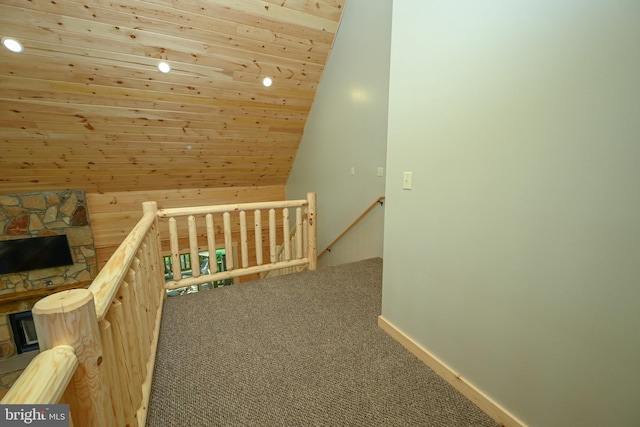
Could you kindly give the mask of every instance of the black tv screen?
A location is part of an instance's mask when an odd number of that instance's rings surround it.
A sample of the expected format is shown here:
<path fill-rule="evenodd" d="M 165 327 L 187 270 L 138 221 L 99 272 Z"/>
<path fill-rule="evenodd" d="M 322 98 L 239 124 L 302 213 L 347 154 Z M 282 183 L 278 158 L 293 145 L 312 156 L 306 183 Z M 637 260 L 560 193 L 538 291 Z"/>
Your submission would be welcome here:
<path fill-rule="evenodd" d="M 60 266 L 71 265 L 73 262 L 66 234 L 53 236 L 37 237 L 21 239 L 0 241 L 0 274 L 6 274 Z"/>

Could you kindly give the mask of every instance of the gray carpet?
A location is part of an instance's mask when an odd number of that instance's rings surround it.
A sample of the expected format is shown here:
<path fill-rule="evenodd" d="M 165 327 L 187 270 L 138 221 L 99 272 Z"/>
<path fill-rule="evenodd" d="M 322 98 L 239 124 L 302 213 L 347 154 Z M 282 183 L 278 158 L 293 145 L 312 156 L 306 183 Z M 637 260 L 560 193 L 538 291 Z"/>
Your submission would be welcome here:
<path fill-rule="evenodd" d="M 498 425 L 416 358 L 376 326 L 381 307 L 382 260 L 377 258 L 353 263 L 169 298 L 165 302 L 147 423 L 148 427 L 191 426 L 494 426 Z"/>

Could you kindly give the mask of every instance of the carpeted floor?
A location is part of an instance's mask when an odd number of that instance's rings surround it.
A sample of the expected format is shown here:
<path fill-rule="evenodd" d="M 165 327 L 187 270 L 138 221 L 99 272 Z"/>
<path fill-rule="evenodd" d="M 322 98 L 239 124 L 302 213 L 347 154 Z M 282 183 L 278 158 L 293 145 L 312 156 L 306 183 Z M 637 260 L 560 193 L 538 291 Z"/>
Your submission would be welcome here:
<path fill-rule="evenodd" d="M 192 426 L 493 426 L 497 424 L 406 350 L 377 327 L 377 318 L 381 309 L 382 260 L 377 258 L 353 263 L 170 298 L 165 302 L 147 423 L 149 427 Z"/>

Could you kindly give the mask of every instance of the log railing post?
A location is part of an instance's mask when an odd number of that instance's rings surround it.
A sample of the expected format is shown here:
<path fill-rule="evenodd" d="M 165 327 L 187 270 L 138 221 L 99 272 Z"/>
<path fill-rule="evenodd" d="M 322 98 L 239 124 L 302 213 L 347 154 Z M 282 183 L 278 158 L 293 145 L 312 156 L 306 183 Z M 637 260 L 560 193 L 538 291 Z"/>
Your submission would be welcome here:
<path fill-rule="evenodd" d="M 308 208 L 308 234 L 307 238 L 309 266 L 308 265 L 309 270 L 315 270 L 317 267 L 317 228 L 316 193 L 312 192 L 307 193 Z"/>
<path fill-rule="evenodd" d="M 269 209 L 269 231 L 270 253 L 270 262 L 274 263 L 278 260 L 277 245 L 276 246 L 277 241 L 276 220 L 276 214 L 275 209 Z"/>
<path fill-rule="evenodd" d="M 190 258 L 192 274 L 192 277 L 199 277 L 200 273 L 199 251 L 197 229 L 195 216 L 191 215 L 187 218 L 188 222 L 188 230 L 190 253 Z"/>
<path fill-rule="evenodd" d="M 115 420 L 117 425 L 125 426 L 124 417 L 124 407 L 122 399 L 125 397 L 119 392 L 118 377 L 118 372 L 119 366 L 114 353 L 114 345 L 111 325 L 105 318 L 98 323 L 100 329 L 104 363 L 108 371 L 109 387 L 112 404 Z"/>
<path fill-rule="evenodd" d="M 223 212 L 223 231 L 224 237 L 226 258 L 226 262 L 227 270 L 233 270 L 234 268 L 233 252 L 232 247 L 232 233 L 230 216 L 230 212 Z"/>
<path fill-rule="evenodd" d="M 247 234 L 246 215 L 246 211 L 240 211 L 239 214 L 240 228 L 241 254 L 242 264 L 242 268 L 247 268 L 249 264 L 248 251 L 248 239 Z"/>
<path fill-rule="evenodd" d="M 303 222 L 302 227 L 302 233 L 303 239 L 302 243 L 303 249 L 303 256 L 304 258 L 308 258 L 308 226 L 307 215 L 308 217 L 307 209 L 305 209 Z"/>
<path fill-rule="evenodd" d="M 142 371 L 144 364 L 142 353 L 144 343 L 141 334 L 142 326 L 140 314 L 137 308 L 138 303 L 133 285 L 123 281 L 120 288 L 122 298 L 119 300 L 123 304 L 125 324 L 126 342 L 130 356 L 131 370 L 131 377 L 129 380 L 133 385 L 131 391 L 134 403 L 134 407 L 137 408 L 142 400 L 142 393 L 139 387 L 143 380 L 143 375 Z M 127 279 L 133 283 L 135 273 L 130 271 Z"/>
<path fill-rule="evenodd" d="M 263 264 L 262 239 L 262 219 L 260 210 L 254 210 L 254 233 L 256 256 L 256 264 L 259 266 Z"/>
<path fill-rule="evenodd" d="M 302 240 L 303 236 L 302 229 L 302 210 L 299 206 L 296 210 L 296 217 L 295 232 L 294 236 L 295 240 L 295 259 L 300 259 L 303 257 Z"/>
<path fill-rule="evenodd" d="M 112 326 L 113 332 L 112 338 L 114 345 L 114 352 L 116 360 L 118 364 L 116 387 L 115 391 L 120 393 L 122 401 L 124 425 L 131 427 L 135 425 L 135 412 L 138 404 L 134 400 L 135 394 L 133 391 L 136 386 L 132 381 L 134 377 L 133 370 L 133 363 L 128 344 L 126 320 L 124 312 L 124 305 L 120 302 L 123 298 L 121 290 L 118 297 L 114 300 L 106 318 Z"/>
<path fill-rule="evenodd" d="M 214 219 L 212 214 L 207 214 L 206 217 L 207 240 L 208 245 L 209 257 L 209 267 L 211 271 L 217 272 L 216 249 L 215 228 Z"/>
<path fill-rule="evenodd" d="M 179 243 L 176 218 L 170 217 L 168 222 L 169 226 L 170 242 L 172 265 L 173 280 L 180 280 L 182 276 L 181 275 L 180 254 Z"/>
<path fill-rule="evenodd" d="M 289 216 L 289 212 L 288 208 L 284 208 L 282 211 L 283 220 L 282 218 L 283 228 L 283 233 L 284 255 L 284 260 L 287 261 L 291 260 L 291 242 L 290 229 Z"/>
<path fill-rule="evenodd" d="M 109 387 L 108 373 L 104 361 L 100 330 L 97 319 L 93 293 L 86 289 L 74 289 L 53 294 L 37 302 L 32 311 L 41 350 L 48 350 L 60 345 L 69 345 L 74 348 L 78 361 L 78 367 L 75 372 L 70 385 L 74 392 L 65 394 L 76 424 L 83 426 L 112 426 L 116 424 L 114 417 Z"/>

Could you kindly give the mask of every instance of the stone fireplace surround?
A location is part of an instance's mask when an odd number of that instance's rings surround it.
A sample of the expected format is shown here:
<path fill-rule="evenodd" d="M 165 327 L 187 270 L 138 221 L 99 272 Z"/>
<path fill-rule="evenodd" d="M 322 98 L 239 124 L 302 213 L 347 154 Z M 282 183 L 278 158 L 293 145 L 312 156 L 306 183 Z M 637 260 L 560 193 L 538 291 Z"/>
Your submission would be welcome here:
<path fill-rule="evenodd" d="M 11 296 L 13 301 L 9 303 L 0 303 L 0 390 L 9 388 L 22 371 L 14 369 L 22 367 L 23 363 L 16 363 L 16 359 L 25 359 L 26 364 L 31 357 L 17 357 L 10 323 L 8 317 L 10 313 L 30 310 L 39 298 L 34 298 L 31 292 L 48 288 L 54 289 L 58 286 L 89 282 L 97 275 L 97 263 L 93 235 L 84 190 L 65 190 L 35 193 L 0 195 L 0 240 L 67 234 L 73 260 L 73 265 L 0 275 L 0 298 Z M 25 293 L 24 298 L 17 299 L 19 293 Z"/>

